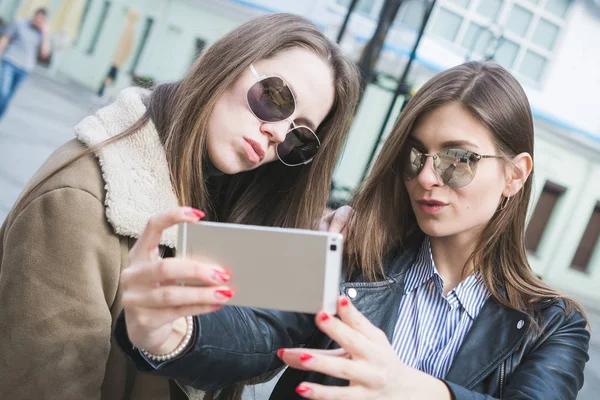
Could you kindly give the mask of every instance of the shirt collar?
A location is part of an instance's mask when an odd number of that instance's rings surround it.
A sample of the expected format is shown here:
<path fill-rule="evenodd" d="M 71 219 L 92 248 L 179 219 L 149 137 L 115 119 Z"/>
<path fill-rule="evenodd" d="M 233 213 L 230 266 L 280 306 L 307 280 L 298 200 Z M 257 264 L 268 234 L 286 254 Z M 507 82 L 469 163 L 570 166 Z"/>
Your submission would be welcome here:
<path fill-rule="evenodd" d="M 430 240 L 427 235 L 422 243 L 415 261 L 412 267 L 406 273 L 404 293 L 405 295 L 409 293 L 432 279 L 440 296 L 443 294 L 443 280 L 436 268 L 432 255 Z M 457 285 L 453 290 L 448 293 L 447 300 L 451 303 L 451 297 L 455 296 L 460 304 L 472 319 L 475 319 L 490 294 L 483 281 L 483 278 L 479 272 L 474 272 Z"/>

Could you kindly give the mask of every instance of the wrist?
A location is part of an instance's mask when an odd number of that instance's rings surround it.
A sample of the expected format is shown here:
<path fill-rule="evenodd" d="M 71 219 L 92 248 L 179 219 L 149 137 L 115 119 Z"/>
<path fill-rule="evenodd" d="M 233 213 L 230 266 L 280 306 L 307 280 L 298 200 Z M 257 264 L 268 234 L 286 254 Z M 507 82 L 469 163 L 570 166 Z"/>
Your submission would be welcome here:
<path fill-rule="evenodd" d="M 190 316 L 186 317 L 181 317 L 173 323 L 172 332 L 167 341 L 162 345 L 154 348 L 140 349 L 141 352 L 149 358 L 155 361 L 165 361 L 176 357 L 183 353 L 188 348 L 192 341 L 194 326 L 193 317 Z"/>

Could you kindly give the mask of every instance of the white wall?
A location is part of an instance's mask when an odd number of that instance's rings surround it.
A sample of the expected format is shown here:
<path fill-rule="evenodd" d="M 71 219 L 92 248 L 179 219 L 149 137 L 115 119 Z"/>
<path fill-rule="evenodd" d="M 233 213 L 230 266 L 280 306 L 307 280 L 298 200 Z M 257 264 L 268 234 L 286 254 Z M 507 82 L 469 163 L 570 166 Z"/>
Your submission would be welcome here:
<path fill-rule="evenodd" d="M 534 108 L 542 112 L 552 115 L 556 118 L 595 135 L 600 138 L 600 90 L 600 7 L 594 14 L 586 2 L 579 0 L 573 2 L 566 26 L 557 45 L 556 57 L 550 64 L 549 68 L 540 89 L 525 85 L 527 93 Z"/>

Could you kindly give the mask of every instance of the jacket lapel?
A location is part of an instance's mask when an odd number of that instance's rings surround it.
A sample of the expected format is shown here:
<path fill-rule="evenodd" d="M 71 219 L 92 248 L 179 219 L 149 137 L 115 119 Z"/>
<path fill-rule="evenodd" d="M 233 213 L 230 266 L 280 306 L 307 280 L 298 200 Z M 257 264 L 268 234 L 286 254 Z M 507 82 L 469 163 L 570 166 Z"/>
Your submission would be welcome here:
<path fill-rule="evenodd" d="M 449 381 L 465 387 L 471 389 L 497 367 L 499 362 L 505 359 L 510 353 L 514 351 L 524 338 L 529 326 L 530 317 L 525 313 L 505 307 L 491 296 L 486 302 L 461 346 L 446 377 Z"/>
<path fill-rule="evenodd" d="M 384 331 L 391 342 L 395 327 L 401 300 L 403 296 L 404 286 L 404 280 L 408 269 L 415 261 L 417 253 L 413 245 L 407 248 L 403 248 L 397 256 L 398 249 L 392 253 L 394 255 L 383 261 L 386 270 L 387 280 L 376 282 L 352 282 L 341 284 L 341 293 L 348 295 L 352 289 L 356 293 L 356 297 L 352 299 L 353 304 L 376 326 Z"/>

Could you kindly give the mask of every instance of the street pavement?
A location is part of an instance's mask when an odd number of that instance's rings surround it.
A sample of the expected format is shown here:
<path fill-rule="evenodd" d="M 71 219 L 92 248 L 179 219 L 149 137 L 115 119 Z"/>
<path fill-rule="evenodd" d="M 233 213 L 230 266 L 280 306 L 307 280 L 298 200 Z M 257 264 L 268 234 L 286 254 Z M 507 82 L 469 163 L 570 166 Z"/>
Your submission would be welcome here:
<path fill-rule="evenodd" d="M 31 75 L 18 92 L 0 125 L 0 224 L 2 223 L 24 186 L 49 155 L 60 145 L 74 137 L 73 126 L 85 116 L 97 109 L 101 104 L 93 92 L 63 79 L 51 78 L 40 70 Z M 592 342 L 590 348 L 590 360 L 586 366 L 584 387 L 577 398 L 583 400 L 600 400 L 600 306 L 580 299 L 585 307 L 592 326 Z M 256 398 L 263 398 L 267 393 L 257 387 L 255 394 Z"/>

